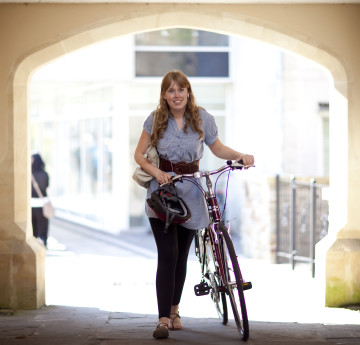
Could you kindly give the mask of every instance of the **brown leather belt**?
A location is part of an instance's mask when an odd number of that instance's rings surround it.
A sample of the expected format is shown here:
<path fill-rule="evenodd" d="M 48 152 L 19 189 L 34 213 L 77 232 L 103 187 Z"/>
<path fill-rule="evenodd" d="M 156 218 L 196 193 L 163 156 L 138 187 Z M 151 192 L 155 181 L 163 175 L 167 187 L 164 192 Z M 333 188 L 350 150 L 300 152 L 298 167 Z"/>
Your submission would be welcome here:
<path fill-rule="evenodd" d="M 199 171 L 199 160 L 194 161 L 190 163 L 183 162 L 173 163 L 165 159 L 161 158 L 160 157 L 160 162 L 159 166 L 160 170 L 164 171 L 165 172 L 174 172 L 177 174 L 192 174 L 198 171 Z"/>

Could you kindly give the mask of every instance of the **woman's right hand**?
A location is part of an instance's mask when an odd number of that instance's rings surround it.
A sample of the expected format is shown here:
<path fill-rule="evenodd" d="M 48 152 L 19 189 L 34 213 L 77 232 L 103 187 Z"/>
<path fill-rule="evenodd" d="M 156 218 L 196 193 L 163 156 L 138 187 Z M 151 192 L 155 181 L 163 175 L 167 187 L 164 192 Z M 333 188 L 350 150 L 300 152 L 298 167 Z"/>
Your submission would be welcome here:
<path fill-rule="evenodd" d="M 156 179 L 160 185 L 165 183 L 169 183 L 171 180 L 171 175 L 169 173 L 159 170 L 159 171 L 155 176 Z"/>

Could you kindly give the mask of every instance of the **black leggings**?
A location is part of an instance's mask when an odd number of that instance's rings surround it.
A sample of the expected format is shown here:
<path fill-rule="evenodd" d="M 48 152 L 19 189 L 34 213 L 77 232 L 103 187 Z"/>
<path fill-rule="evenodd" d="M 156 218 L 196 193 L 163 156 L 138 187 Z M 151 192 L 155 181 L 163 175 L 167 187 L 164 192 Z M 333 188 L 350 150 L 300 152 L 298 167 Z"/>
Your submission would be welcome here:
<path fill-rule="evenodd" d="M 156 278 L 156 285 L 159 317 L 170 317 L 171 305 L 179 305 L 186 276 L 187 264 L 187 260 L 190 247 L 195 234 L 194 230 L 187 229 L 180 225 L 170 227 L 167 233 L 164 233 L 164 222 L 155 218 L 149 218 L 157 247 L 158 253 L 158 264 Z"/>

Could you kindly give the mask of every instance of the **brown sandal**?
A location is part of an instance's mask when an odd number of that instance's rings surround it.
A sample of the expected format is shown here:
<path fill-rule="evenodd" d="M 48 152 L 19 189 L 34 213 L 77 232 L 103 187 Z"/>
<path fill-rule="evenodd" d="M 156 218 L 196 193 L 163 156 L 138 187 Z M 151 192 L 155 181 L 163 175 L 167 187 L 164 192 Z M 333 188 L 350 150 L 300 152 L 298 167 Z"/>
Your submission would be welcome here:
<path fill-rule="evenodd" d="M 175 328 L 174 326 L 174 322 L 177 318 L 181 319 L 180 315 L 178 314 L 180 313 L 171 313 L 170 316 L 170 329 L 173 330 L 181 330 L 182 328 L 182 324 L 180 328 Z"/>
<path fill-rule="evenodd" d="M 169 325 L 168 324 L 164 322 L 160 322 L 157 326 L 153 333 L 153 337 L 157 339 L 168 338 L 169 334 L 168 329 L 169 329 Z"/>

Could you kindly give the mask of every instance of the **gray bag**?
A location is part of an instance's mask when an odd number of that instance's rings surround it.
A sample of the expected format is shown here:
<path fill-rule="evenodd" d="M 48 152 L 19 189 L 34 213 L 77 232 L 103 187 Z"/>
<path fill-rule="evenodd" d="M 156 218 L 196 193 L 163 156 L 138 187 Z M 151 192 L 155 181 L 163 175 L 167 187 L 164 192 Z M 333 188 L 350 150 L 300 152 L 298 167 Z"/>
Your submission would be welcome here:
<path fill-rule="evenodd" d="M 148 173 L 140 167 L 137 167 L 134 172 L 133 176 L 132 177 L 139 185 L 140 186 L 144 188 L 149 188 L 150 182 L 154 177 Z M 144 156 L 148 161 L 157 167 L 159 167 L 159 157 L 156 148 L 154 147 L 150 144 Z"/>

